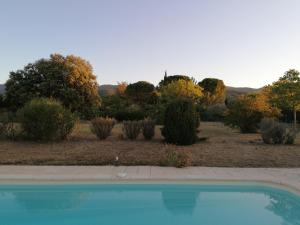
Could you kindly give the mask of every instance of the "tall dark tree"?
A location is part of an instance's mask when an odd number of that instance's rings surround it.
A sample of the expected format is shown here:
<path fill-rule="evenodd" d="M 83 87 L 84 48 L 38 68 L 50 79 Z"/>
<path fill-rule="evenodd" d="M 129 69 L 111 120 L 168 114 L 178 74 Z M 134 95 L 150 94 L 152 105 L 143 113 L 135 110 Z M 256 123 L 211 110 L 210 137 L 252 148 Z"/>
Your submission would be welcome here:
<path fill-rule="evenodd" d="M 92 67 L 89 62 L 77 56 L 71 55 L 65 57 L 58 54 L 52 54 L 49 59 L 41 59 L 33 63 L 28 64 L 23 70 L 19 70 L 11 73 L 9 79 L 6 83 L 6 100 L 9 106 L 13 109 L 17 109 L 23 106 L 27 102 L 36 97 L 45 97 L 58 99 L 65 106 L 73 111 L 84 111 L 90 107 L 99 107 L 101 100 L 98 93 L 98 85 Z"/>
<path fill-rule="evenodd" d="M 223 81 L 218 79 L 212 78 L 206 78 L 199 82 L 198 85 L 203 88 L 203 95 L 204 93 L 203 100 L 204 104 L 207 106 L 225 102 L 226 94 L 226 88 Z"/>

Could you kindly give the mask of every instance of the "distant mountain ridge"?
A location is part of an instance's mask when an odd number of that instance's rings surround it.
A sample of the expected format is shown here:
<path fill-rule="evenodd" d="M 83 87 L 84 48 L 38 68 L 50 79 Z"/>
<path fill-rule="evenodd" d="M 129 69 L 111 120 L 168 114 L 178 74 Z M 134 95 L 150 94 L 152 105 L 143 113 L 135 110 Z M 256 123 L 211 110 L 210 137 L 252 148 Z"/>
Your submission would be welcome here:
<path fill-rule="evenodd" d="M 233 87 L 227 86 L 227 96 L 234 97 L 242 94 L 253 93 L 259 91 L 260 89 L 251 88 L 247 87 Z M 100 95 L 103 96 L 107 96 L 112 95 L 116 93 L 117 85 L 107 84 L 103 85 L 100 85 L 99 90 Z M 3 94 L 5 91 L 5 86 L 4 84 L 0 84 L 0 94 Z"/>
<path fill-rule="evenodd" d="M 260 90 L 259 88 L 255 89 L 257 88 L 241 87 L 234 87 L 226 86 L 227 96 L 228 97 L 234 97 L 244 94 L 254 93 Z"/>

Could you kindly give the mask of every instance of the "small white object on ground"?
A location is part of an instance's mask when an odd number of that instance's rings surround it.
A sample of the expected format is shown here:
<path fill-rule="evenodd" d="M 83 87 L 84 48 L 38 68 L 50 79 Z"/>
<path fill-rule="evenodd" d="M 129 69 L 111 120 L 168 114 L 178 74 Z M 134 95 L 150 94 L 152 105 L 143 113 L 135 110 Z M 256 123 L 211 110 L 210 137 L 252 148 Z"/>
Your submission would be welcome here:
<path fill-rule="evenodd" d="M 118 172 L 117 177 L 122 178 L 126 177 L 127 175 L 127 173 L 119 173 Z"/>

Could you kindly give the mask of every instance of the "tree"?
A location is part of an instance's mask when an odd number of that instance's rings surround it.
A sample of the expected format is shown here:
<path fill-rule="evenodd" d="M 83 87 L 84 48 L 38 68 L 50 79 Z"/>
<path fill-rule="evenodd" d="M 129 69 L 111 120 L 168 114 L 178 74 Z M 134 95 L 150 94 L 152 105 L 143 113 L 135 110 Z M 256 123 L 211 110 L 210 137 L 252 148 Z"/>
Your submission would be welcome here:
<path fill-rule="evenodd" d="M 193 80 L 189 77 L 184 75 L 177 75 L 167 76 L 166 72 L 164 78 L 164 79 L 159 82 L 159 89 L 160 89 L 165 86 L 166 86 L 174 81 L 182 80 L 191 81 Z"/>
<path fill-rule="evenodd" d="M 161 92 L 161 94 L 164 99 L 171 100 L 175 98 L 181 97 L 185 97 L 193 100 L 197 100 L 201 97 L 203 96 L 202 89 L 200 86 L 194 84 L 192 80 L 186 80 L 180 79 L 176 81 L 174 81 L 172 82 L 167 85 L 162 87 Z"/>
<path fill-rule="evenodd" d="M 280 114 L 277 108 L 273 107 L 269 104 L 269 101 L 264 92 L 260 92 L 255 94 L 242 95 L 229 104 L 228 105 L 228 109 L 225 114 L 225 124 L 230 126 L 239 128 L 242 133 L 253 133 L 258 131 L 259 125 L 261 121 L 264 117 L 276 117 Z"/>
<path fill-rule="evenodd" d="M 116 92 L 118 96 L 123 97 L 125 96 L 125 91 L 128 85 L 127 82 L 119 82 L 116 89 Z"/>
<path fill-rule="evenodd" d="M 4 95 L 2 94 L 0 94 L 0 112 L 5 106 L 5 102 Z"/>
<path fill-rule="evenodd" d="M 154 93 L 155 89 L 154 85 L 148 82 L 144 81 L 140 81 L 135 83 L 127 85 L 125 92 L 125 95 L 135 103 L 143 105 L 149 102 Z"/>
<path fill-rule="evenodd" d="M 22 69 L 15 72 L 11 72 L 9 79 L 6 83 L 6 101 L 11 108 L 15 110 L 23 106 L 27 102 L 34 98 L 41 97 L 53 98 L 57 99 L 66 107 L 74 111 L 83 111 L 87 108 L 97 107 L 100 106 L 101 100 L 98 93 L 98 85 L 96 81 L 96 77 L 93 73 L 93 69 L 89 62 L 77 56 L 71 55 L 65 57 L 58 54 L 52 54 L 49 59 L 40 59 L 34 63 L 30 63 Z"/>
<path fill-rule="evenodd" d="M 203 99 L 203 103 L 207 106 L 208 106 L 220 103 L 224 103 L 226 96 L 226 88 L 223 81 L 218 79 L 210 78 L 206 78 L 199 82 L 198 85 L 203 88 L 203 92 L 204 96 Z"/>
<path fill-rule="evenodd" d="M 292 69 L 286 72 L 285 72 L 284 76 L 279 78 L 279 80 L 272 85 L 272 102 L 278 106 L 280 108 L 284 110 L 291 110 L 293 111 L 294 123 L 295 128 L 297 124 L 297 112 L 300 108 L 300 81 L 299 72 L 296 70 Z"/>
<path fill-rule="evenodd" d="M 182 98 L 178 98 L 171 102 L 167 107 L 165 111 L 164 120 L 164 126 L 162 130 L 162 134 L 168 144 L 169 143 L 180 145 L 190 145 L 195 143 L 198 139 L 197 134 L 197 129 L 199 125 L 200 120 L 199 119 L 199 115 L 196 111 L 195 103 L 190 99 Z"/>

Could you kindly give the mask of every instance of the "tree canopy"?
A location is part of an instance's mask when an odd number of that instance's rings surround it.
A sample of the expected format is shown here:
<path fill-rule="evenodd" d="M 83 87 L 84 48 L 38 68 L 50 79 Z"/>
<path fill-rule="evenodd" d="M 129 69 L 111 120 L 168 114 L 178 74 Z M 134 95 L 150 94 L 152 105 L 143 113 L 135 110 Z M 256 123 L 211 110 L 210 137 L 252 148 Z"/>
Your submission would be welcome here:
<path fill-rule="evenodd" d="M 140 81 L 135 83 L 130 84 L 126 87 L 125 94 L 127 97 L 136 103 L 140 104 L 144 104 L 149 102 L 154 94 L 155 90 L 155 89 L 154 85 L 148 82 L 144 81 Z"/>
<path fill-rule="evenodd" d="M 13 72 L 11 72 L 8 80 L 5 85 L 6 87 L 6 100 L 9 106 L 14 109 L 17 109 L 21 107 L 27 102 L 36 97 L 45 97 L 58 99 L 65 106 L 73 111 L 80 111 L 89 107 L 96 107 L 100 106 L 100 98 L 98 92 L 98 86 L 95 75 L 93 73 L 93 69 L 89 62 L 77 56 L 72 55 L 64 56 L 57 54 L 53 54 L 47 59 L 41 59 L 33 63 L 30 63 L 24 67 L 24 69 Z"/>
<path fill-rule="evenodd" d="M 300 74 L 297 70 L 291 69 L 284 74 L 284 76 L 280 77 L 278 81 L 274 83 L 273 84 L 271 88 L 272 94 L 272 99 L 271 97 L 272 102 L 280 108 L 284 110 L 289 110 L 293 111 L 294 117 L 294 123 L 296 126 L 297 120 L 297 112 L 300 108 L 300 79 L 299 74 Z"/>
<path fill-rule="evenodd" d="M 165 74 L 164 79 L 159 82 L 159 88 L 161 88 L 165 86 L 166 86 L 174 81 L 183 80 L 187 80 L 185 81 L 193 80 L 189 77 L 184 75 L 177 75 L 167 76 L 167 74 Z"/>
<path fill-rule="evenodd" d="M 224 103 L 226 96 L 226 88 L 223 81 L 218 79 L 212 78 L 206 78 L 199 82 L 198 85 L 203 88 L 203 92 L 204 96 L 203 99 L 203 103 L 207 106 L 216 104 L 220 103 Z"/>
<path fill-rule="evenodd" d="M 176 98 L 183 97 L 195 100 L 201 99 L 199 98 L 203 96 L 203 95 L 201 87 L 195 84 L 194 83 L 192 80 L 185 80 L 179 79 L 179 80 L 171 82 L 171 83 L 161 88 L 161 94 L 164 99 L 172 99 Z"/>

